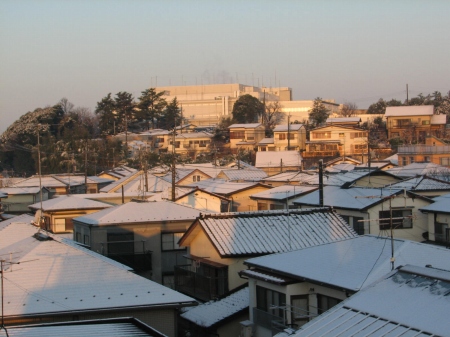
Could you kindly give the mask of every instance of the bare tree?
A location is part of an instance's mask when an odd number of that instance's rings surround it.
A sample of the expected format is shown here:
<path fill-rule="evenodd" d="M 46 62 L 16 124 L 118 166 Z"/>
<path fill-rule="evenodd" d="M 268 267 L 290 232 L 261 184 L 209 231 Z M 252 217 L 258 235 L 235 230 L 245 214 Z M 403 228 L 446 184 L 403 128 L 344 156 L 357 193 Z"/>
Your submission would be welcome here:
<path fill-rule="evenodd" d="M 341 110 L 339 112 L 340 116 L 343 117 L 350 117 L 356 114 L 356 110 L 358 109 L 356 104 L 352 102 L 345 102 L 342 106 Z"/>
<path fill-rule="evenodd" d="M 272 101 L 274 102 L 270 102 L 265 105 L 265 110 L 263 116 L 263 123 L 266 129 L 266 133 L 271 133 L 271 132 L 276 125 L 281 123 L 285 118 L 285 113 L 281 111 L 282 107 L 282 106 L 279 101 Z"/>
<path fill-rule="evenodd" d="M 58 106 L 59 104 L 61 108 L 64 113 L 64 114 L 68 114 L 68 113 L 72 112 L 73 108 L 74 108 L 74 104 L 70 102 L 67 98 L 63 97 L 58 103 Z"/>

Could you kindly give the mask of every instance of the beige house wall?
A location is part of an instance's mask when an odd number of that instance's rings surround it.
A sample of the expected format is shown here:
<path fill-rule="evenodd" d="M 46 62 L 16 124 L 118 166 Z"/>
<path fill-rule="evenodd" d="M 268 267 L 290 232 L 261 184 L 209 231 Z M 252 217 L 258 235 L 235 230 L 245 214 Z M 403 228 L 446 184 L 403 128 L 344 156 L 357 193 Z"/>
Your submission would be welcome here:
<path fill-rule="evenodd" d="M 306 131 L 304 127 L 303 127 L 296 131 L 290 131 L 290 133 L 295 138 L 290 140 L 290 150 L 306 150 Z M 281 151 L 288 150 L 288 131 L 284 132 L 274 132 L 274 142 L 273 146 L 274 146 L 276 151 Z M 283 134 L 285 139 L 280 140 L 280 135 Z"/>
<path fill-rule="evenodd" d="M 367 145 L 368 141 L 367 136 L 367 131 L 359 129 L 353 129 L 330 125 L 330 126 L 319 128 L 321 129 L 312 130 L 310 133 L 310 142 L 322 142 L 338 141 L 338 151 L 341 156 L 356 155 L 367 154 Z M 312 152 L 312 150 L 308 144 L 306 144 L 306 152 Z M 364 136 L 351 136 L 357 133 L 362 133 Z M 324 137 L 320 134 L 325 133 L 330 136 Z M 355 149 L 355 146 L 362 147 L 361 149 Z"/>
<path fill-rule="evenodd" d="M 250 196 L 256 193 L 264 191 L 270 188 L 269 186 L 265 187 L 266 186 L 259 186 L 251 188 L 232 194 L 228 196 L 231 200 L 231 210 L 234 212 L 255 211 L 256 209 L 254 201 L 250 199 Z"/>
<path fill-rule="evenodd" d="M 203 212 L 212 213 L 221 213 L 221 207 L 222 199 L 213 195 L 205 193 L 201 191 L 197 191 L 189 194 L 175 201 L 178 205 L 179 204 L 190 207 L 195 208 Z"/>

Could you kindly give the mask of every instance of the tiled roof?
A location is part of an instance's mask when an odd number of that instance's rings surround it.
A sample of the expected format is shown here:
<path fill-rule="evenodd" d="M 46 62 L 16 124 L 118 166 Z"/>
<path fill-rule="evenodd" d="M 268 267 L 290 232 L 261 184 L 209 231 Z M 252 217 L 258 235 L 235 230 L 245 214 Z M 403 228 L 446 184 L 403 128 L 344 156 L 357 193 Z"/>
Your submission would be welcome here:
<path fill-rule="evenodd" d="M 4 281 L 4 315 L 9 316 L 15 316 L 65 313 L 70 312 L 81 312 L 115 308 L 156 307 L 167 305 L 182 305 L 182 303 L 193 303 L 193 299 L 154 282 L 139 276 L 123 268 L 118 268 L 118 263 L 86 249 L 76 247 L 74 243 L 70 244 L 54 235 L 41 231 L 41 241 L 34 237 L 37 231 L 35 226 L 24 223 L 12 223 L 0 230 L 0 255 L 5 256 L 12 253 L 12 261 L 21 263 L 19 269 L 15 265 L 6 267 Z"/>
<path fill-rule="evenodd" d="M 286 212 L 287 211 L 250 212 L 210 215 L 199 218 L 181 240 L 180 245 L 185 239 L 187 243 L 190 231 L 200 224 L 221 256 L 236 256 L 260 254 L 268 254 L 304 248 L 320 244 L 356 237 L 357 235 L 347 224 L 344 220 L 335 213 L 328 210 L 309 210 Z"/>
<path fill-rule="evenodd" d="M 228 318 L 234 314 L 246 309 L 249 305 L 249 291 L 248 287 L 246 287 L 220 300 L 207 302 L 203 304 L 191 308 L 186 312 L 180 315 L 181 317 L 194 323 L 199 326 L 207 328 L 219 323 L 223 320 Z"/>
<path fill-rule="evenodd" d="M 431 268 L 406 266 L 397 270 L 354 295 L 305 325 L 298 331 L 290 336 L 295 337 L 315 336 L 320 337 L 329 336 L 332 330 L 333 335 L 360 336 L 384 336 L 388 337 L 401 336 L 449 336 L 448 312 L 450 308 L 450 273 L 446 271 L 441 271 Z"/>
<path fill-rule="evenodd" d="M 85 209 L 101 209 L 113 207 L 109 204 L 88 199 L 78 198 L 77 197 L 64 195 L 51 199 L 42 202 L 42 209 L 45 211 L 78 210 Z M 29 208 L 34 209 L 41 209 L 41 202 L 28 206 Z"/>
<path fill-rule="evenodd" d="M 164 191 L 172 185 L 161 177 L 156 176 L 147 172 L 147 179 L 144 179 L 144 173 L 141 171 L 128 176 L 122 178 L 108 185 L 100 190 L 103 193 L 121 192 L 121 187 L 123 184 L 125 192 L 143 192 L 145 189 L 145 182 L 147 182 L 148 192 L 154 193 Z"/>
<path fill-rule="evenodd" d="M 315 283 L 327 284 L 331 286 L 352 291 L 357 291 L 386 275 L 391 271 L 391 249 L 390 238 L 369 235 L 365 235 L 320 245 L 316 245 L 308 248 L 284 253 L 268 255 L 247 260 L 245 264 L 260 270 L 269 270 L 273 273 L 299 280 L 309 280 Z M 411 264 L 423 267 L 430 264 L 435 268 L 450 270 L 450 250 L 442 247 L 405 240 L 393 239 L 395 267 Z"/>
<path fill-rule="evenodd" d="M 259 181 L 267 177 L 267 175 L 264 171 L 257 169 L 243 169 L 239 170 L 233 169 L 228 169 L 220 171 L 231 181 L 236 180 L 255 181 Z"/>
<path fill-rule="evenodd" d="M 130 202 L 125 204 L 119 205 L 90 214 L 74 218 L 74 221 L 96 226 L 115 224 L 134 223 L 144 223 L 153 222 L 172 221 L 193 220 L 200 215 L 200 211 L 195 209 L 168 201 L 160 201 L 158 202 L 146 202 L 142 203 L 138 202 Z"/>

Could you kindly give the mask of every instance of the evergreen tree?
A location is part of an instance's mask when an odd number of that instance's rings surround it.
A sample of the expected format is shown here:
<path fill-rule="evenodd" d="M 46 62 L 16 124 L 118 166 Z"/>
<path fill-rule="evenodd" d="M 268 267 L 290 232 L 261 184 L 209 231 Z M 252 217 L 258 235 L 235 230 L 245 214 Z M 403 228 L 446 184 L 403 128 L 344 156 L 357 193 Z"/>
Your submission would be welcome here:
<path fill-rule="evenodd" d="M 178 106 L 178 102 L 176 98 L 176 97 L 169 103 L 168 103 L 160 120 L 160 122 L 159 126 L 164 129 L 168 130 L 172 130 L 175 126 L 180 126 L 182 122 L 181 112 Z"/>
<path fill-rule="evenodd" d="M 110 92 L 108 95 L 103 98 L 99 103 L 98 101 L 96 106 L 95 113 L 99 119 L 99 124 L 100 134 L 103 136 L 111 135 L 115 133 L 115 127 L 117 123 L 115 112 L 115 103 L 112 97 Z"/>
<path fill-rule="evenodd" d="M 329 114 L 329 110 L 325 107 L 321 98 L 317 97 L 314 101 L 313 106 L 309 111 L 309 118 L 315 127 L 322 125 L 326 120 L 327 119 Z"/>
<path fill-rule="evenodd" d="M 164 110 L 167 104 L 166 100 L 163 98 L 164 92 L 156 92 L 155 88 L 150 88 L 142 91 L 140 98 L 139 96 L 138 110 L 136 113 L 136 118 L 140 121 L 145 121 L 147 129 L 150 129 L 150 122 L 152 129 L 154 129 Z"/>
<path fill-rule="evenodd" d="M 232 114 L 233 118 L 236 123 L 254 123 L 258 121 L 258 118 L 264 114 L 264 105 L 256 98 L 248 94 L 240 96 L 233 106 Z"/>

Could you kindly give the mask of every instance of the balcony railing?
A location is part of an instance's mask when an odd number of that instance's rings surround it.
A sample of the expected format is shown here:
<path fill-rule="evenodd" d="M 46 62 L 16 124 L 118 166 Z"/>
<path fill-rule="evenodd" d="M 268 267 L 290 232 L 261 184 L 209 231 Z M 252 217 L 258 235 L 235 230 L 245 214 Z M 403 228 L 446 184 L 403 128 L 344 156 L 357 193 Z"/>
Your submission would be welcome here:
<path fill-rule="evenodd" d="M 429 145 L 409 145 L 407 146 L 399 146 L 398 149 L 398 154 L 431 154 L 450 154 L 450 145 L 433 146 Z"/>
<path fill-rule="evenodd" d="M 212 277 L 203 275 L 194 271 L 192 265 L 180 265 L 175 267 L 175 290 L 179 291 L 203 301 L 208 301 L 223 295 L 228 292 L 228 284 L 227 276 L 221 277 Z"/>
<path fill-rule="evenodd" d="M 116 241 L 108 242 L 106 245 L 108 248 L 108 252 L 104 254 L 105 250 L 105 243 L 102 243 L 101 252 L 108 257 L 118 262 L 131 267 L 134 271 L 138 273 L 152 270 L 152 251 L 145 249 L 145 241 L 131 241 Z"/>
<path fill-rule="evenodd" d="M 337 151 L 319 151 L 303 152 L 302 155 L 305 158 L 318 157 L 322 157 L 335 156 L 339 155 L 339 151 L 335 150 Z"/>

